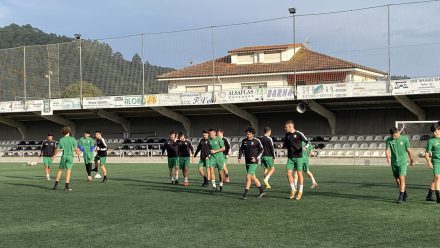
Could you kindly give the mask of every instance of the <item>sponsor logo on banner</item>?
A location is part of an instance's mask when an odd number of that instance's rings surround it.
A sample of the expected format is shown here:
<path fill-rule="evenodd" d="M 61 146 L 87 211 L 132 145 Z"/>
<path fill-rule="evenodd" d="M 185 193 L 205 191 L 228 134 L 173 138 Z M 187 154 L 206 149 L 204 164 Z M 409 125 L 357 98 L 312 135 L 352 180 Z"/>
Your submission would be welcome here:
<path fill-rule="evenodd" d="M 265 101 L 280 100 L 294 100 L 295 96 L 295 92 L 293 87 L 290 87 L 286 88 L 270 88 L 266 89 L 266 94 L 264 94 L 264 99 Z"/>
<path fill-rule="evenodd" d="M 304 85 L 298 86 L 298 99 L 306 99 L 327 98 L 332 98 L 347 97 L 348 94 L 347 85 L 346 83 L 338 83 L 336 84 L 324 84 L 308 85 Z"/>
<path fill-rule="evenodd" d="M 143 97 L 139 95 L 140 96 L 124 96 L 123 104 L 125 108 L 126 107 L 143 106 Z"/>
<path fill-rule="evenodd" d="M 50 101 L 52 108 L 52 110 L 70 110 L 81 109 L 81 105 L 80 100 L 79 98 L 66 98 L 62 99 L 53 99 Z"/>
<path fill-rule="evenodd" d="M 216 92 L 216 103 L 233 103 L 250 102 L 263 101 L 263 99 L 264 89 L 243 89 L 239 90 L 230 90 L 226 91 Z"/>
<path fill-rule="evenodd" d="M 172 105 L 176 106 L 181 105 L 181 99 L 180 94 L 171 93 L 169 94 L 162 94 L 146 95 L 144 99 L 144 104 L 147 106 L 172 106 Z"/>
<path fill-rule="evenodd" d="M 348 83 L 349 94 L 347 96 L 355 97 L 376 96 L 382 96 L 387 95 L 387 82 L 383 81 L 377 81 L 379 82 L 373 81 L 375 82 L 360 82 Z"/>
<path fill-rule="evenodd" d="M 51 101 L 49 99 L 45 99 L 44 101 L 43 99 L 43 105 L 41 111 L 41 115 L 53 115 L 53 110 L 51 106 Z"/>
<path fill-rule="evenodd" d="M 434 77 L 430 78 L 419 78 L 404 80 L 397 80 L 392 82 L 393 86 L 393 94 L 396 95 L 422 94 L 427 94 L 440 93 L 440 77 Z"/>
<path fill-rule="evenodd" d="M 180 93 L 181 100 L 181 104 L 184 105 L 203 105 L 214 104 L 216 103 L 216 99 L 214 98 L 212 93 L 182 93 L 181 95 Z"/>

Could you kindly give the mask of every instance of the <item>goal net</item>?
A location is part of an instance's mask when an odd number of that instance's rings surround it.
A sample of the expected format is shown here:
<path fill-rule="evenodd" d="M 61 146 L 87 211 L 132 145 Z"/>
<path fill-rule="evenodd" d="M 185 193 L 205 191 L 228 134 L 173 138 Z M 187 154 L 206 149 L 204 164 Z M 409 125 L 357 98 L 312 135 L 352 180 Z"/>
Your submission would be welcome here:
<path fill-rule="evenodd" d="M 395 126 L 401 131 L 401 135 L 404 135 L 408 137 L 412 148 L 414 153 L 414 157 L 416 164 L 421 164 L 421 163 L 425 164 L 426 162 L 424 158 L 427 141 L 431 138 L 432 134 L 430 129 L 433 123 L 438 123 L 438 121 L 396 121 Z"/>

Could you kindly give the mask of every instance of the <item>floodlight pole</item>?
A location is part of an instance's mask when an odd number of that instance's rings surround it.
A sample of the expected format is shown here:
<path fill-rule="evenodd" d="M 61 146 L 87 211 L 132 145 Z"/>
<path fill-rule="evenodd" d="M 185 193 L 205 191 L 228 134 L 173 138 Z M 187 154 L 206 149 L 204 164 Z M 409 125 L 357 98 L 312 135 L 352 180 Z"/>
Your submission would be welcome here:
<path fill-rule="evenodd" d="M 142 55 L 141 53 L 142 59 L 141 57 L 142 63 L 142 92 L 143 100 L 144 102 L 145 94 L 145 69 L 144 52 L 144 32 L 143 34 L 142 32 L 141 37 L 142 46 L 141 44 Z"/>
<path fill-rule="evenodd" d="M 297 83 L 296 70 L 297 72 L 296 63 L 296 58 L 295 60 L 296 52 L 296 18 L 295 16 L 296 12 L 296 8 L 288 8 L 289 12 L 292 16 L 293 31 L 293 35 L 294 53 L 293 57 L 294 69 L 294 91 L 295 97 L 297 94 Z"/>
<path fill-rule="evenodd" d="M 23 49 L 23 78 L 24 94 L 24 100 L 26 103 L 27 95 L 27 83 L 26 66 L 26 46 L 24 46 Z"/>
<path fill-rule="evenodd" d="M 79 45 L 79 65 L 80 83 L 80 100 L 81 108 L 83 105 L 83 87 L 82 70 L 82 43 L 81 34 L 77 33 L 78 34 L 74 34 L 76 40 L 78 41 Z"/>
<path fill-rule="evenodd" d="M 215 97 L 215 63 L 215 34 L 214 30 L 215 26 L 212 26 L 211 29 L 211 37 L 212 55 L 212 77 L 213 83 L 212 81 L 213 87 L 212 91 L 213 97 L 214 99 Z"/>
<path fill-rule="evenodd" d="M 387 7 L 387 42 L 388 68 L 388 91 L 391 92 L 392 92 L 393 88 L 391 82 L 391 43 L 390 24 L 390 4 L 388 4 Z"/>

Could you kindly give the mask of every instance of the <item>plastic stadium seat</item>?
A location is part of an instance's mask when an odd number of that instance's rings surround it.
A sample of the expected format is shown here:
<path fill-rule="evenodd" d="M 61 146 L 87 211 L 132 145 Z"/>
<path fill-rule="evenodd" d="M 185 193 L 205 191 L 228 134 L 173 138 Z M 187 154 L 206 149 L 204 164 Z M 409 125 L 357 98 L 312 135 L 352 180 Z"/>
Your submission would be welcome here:
<path fill-rule="evenodd" d="M 193 138 L 192 137 L 191 142 L 196 143 L 198 142 L 198 139 L 197 138 Z"/>
<path fill-rule="evenodd" d="M 351 141 L 356 141 L 356 137 L 354 136 L 349 136 L 347 140 L 348 141 L 353 142 Z"/>
<path fill-rule="evenodd" d="M 154 139 L 152 138 L 148 138 L 147 141 L 147 143 L 154 143 Z"/>
<path fill-rule="evenodd" d="M 382 157 L 382 155 L 380 151 L 375 151 L 372 153 L 372 157 Z"/>
<path fill-rule="evenodd" d="M 317 149 L 324 149 L 325 145 L 326 144 L 321 143 L 317 145 L 316 148 Z"/>
<path fill-rule="evenodd" d="M 376 143 L 372 143 L 369 145 L 369 149 L 377 149 L 377 147 L 378 147 Z"/>
<path fill-rule="evenodd" d="M 386 147 L 386 143 L 380 143 L 378 147 L 378 148 L 383 149 L 387 148 Z"/>
<path fill-rule="evenodd" d="M 383 139 L 383 137 L 381 136 L 375 136 L 374 139 L 374 141 L 382 141 Z"/>
<path fill-rule="evenodd" d="M 430 135 L 423 135 L 420 140 L 422 141 L 426 141 L 430 139 L 431 138 Z"/>
<path fill-rule="evenodd" d="M 334 145 L 333 148 L 334 149 L 342 149 L 342 145 L 338 143 Z"/>
<path fill-rule="evenodd" d="M 339 139 L 339 141 L 347 141 L 347 136 L 341 136 Z"/>
<path fill-rule="evenodd" d="M 238 138 L 237 137 L 233 137 L 231 140 L 231 142 L 238 142 Z"/>
<path fill-rule="evenodd" d="M 350 149 L 351 145 L 350 147 L 350 144 L 344 144 L 342 148 L 345 149 Z"/>
<path fill-rule="evenodd" d="M 354 151 L 347 151 L 346 153 L 345 151 L 345 156 L 348 157 L 353 157 L 354 155 Z"/>
<path fill-rule="evenodd" d="M 385 136 L 384 136 L 383 140 L 385 141 L 389 139 L 390 137 L 391 136 L 387 135 Z"/>
<path fill-rule="evenodd" d="M 336 156 L 341 157 L 345 155 L 345 152 L 343 151 L 338 151 L 336 154 Z"/>
<path fill-rule="evenodd" d="M 374 140 L 374 137 L 372 136 L 366 136 L 365 139 L 365 141 L 370 142 Z"/>
<path fill-rule="evenodd" d="M 329 136 L 324 136 L 323 139 L 323 141 L 327 142 L 331 140 L 331 137 Z"/>
<path fill-rule="evenodd" d="M 312 141 L 321 141 L 319 142 L 324 141 L 324 138 L 320 136 L 317 136 L 313 138 Z"/>
<path fill-rule="evenodd" d="M 368 149 L 368 147 L 369 147 L 367 143 L 363 143 L 360 145 L 360 149 Z"/>
<path fill-rule="evenodd" d="M 235 151 L 233 152 L 232 153 L 233 156 L 238 156 L 239 151 L 238 153 L 238 151 Z"/>
<path fill-rule="evenodd" d="M 325 147 L 325 149 L 333 149 L 333 145 L 331 144 L 326 144 Z"/>
<path fill-rule="evenodd" d="M 318 157 L 324 157 L 328 154 L 327 153 L 326 151 L 321 151 L 319 152 L 318 153 Z"/>
<path fill-rule="evenodd" d="M 371 151 L 366 151 L 362 153 L 361 156 L 362 157 L 371 157 L 372 154 Z"/>
<path fill-rule="evenodd" d="M 355 140 L 360 142 L 365 140 L 365 137 L 363 136 L 359 136 L 356 138 L 357 139 Z"/>
<path fill-rule="evenodd" d="M 232 145 L 231 149 L 234 150 L 238 150 L 239 149 L 239 145 L 237 144 L 233 144 L 235 145 Z"/>
<path fill-rule="evenodd" d="M 354 143 L 351 145 L 351 149 L 359 149 L 359 143 Z"/>
<path fill-rule="evenodd" d="M 244 139 L 242 136 L 239 140 L 240 144 Z"/>
<path fill-rule="evenodd" d="M 419 141 L 421 139 L 420 135 L 414 135 L 411 140 L 415 141 Z"/>
<path fill-rule="evenodd" d="M 339 140 L 339 137 L 337 136 L 332 136 L 330 140 L 330 141 L 335 142 Z"/>
<path fill-rule="evenodd" d="M 330 151 L 327 156 L 331 157 L 335 156 L 336 152 L 335 154 L 335 151 Z"/>

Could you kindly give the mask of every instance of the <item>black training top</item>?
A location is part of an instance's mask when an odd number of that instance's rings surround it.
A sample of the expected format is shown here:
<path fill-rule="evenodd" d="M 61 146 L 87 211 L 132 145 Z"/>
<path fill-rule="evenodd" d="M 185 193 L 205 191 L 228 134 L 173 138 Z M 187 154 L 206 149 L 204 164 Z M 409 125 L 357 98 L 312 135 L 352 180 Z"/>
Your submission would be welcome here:
<path fill-rule="evenodd" d="M 210 143 L 208 139 L 202 139 L 199 143 L 195 152 L 194 157 L 196 157 L 197 156 L 200 151 L 200 159 L 203 160 L 204 160 L 210 156 L 211 152 L 211 148 Z"/>
<path fill-rule="evenodd" d="M 263 136 L 258 139 L 261 141 L 264 151 L 262 156 L 269 156 L 275 158 L 274 144 L 272 138 L 267 136 Z"/>
<path fill-rule="evenodd" d="M 263 151 L 263 147 L 259 139 L 254 138 L 250 140 L 246 138 L 242 142 L 239 152 L 238 159 L 240 159 L 244 154 L 246 164 L 255 164 L 259 163 L 259 159 L 261 158 Z M 251 162 L 252 158 L 255 158 L 255 162 Z"/>
<path fill-rule="evenodd" d="M 189 140 L 181 141 L 179 140 L 177 141 L 178 145 L 178 156 L 181 157 L 190 157 L 194 152 L 193 147 L 190 141 Z"/>
<path fill-rule="evenodd" d="M 223 151 L 224 155 L 229 155 L 231 148 L 231 144 L 228 138 L 224 137 L 222 139 L 224 143 L 225 147 L 225 150 Z"/>
<path fill-rule="evenodd" d="M 44 157 L 53 157 L 56 147 L 56 141 L 52 140 L 53 141 L 44 140 L 41 147 L 41 155 Z"/>
<path fill-rule="evenodd" d="M 302 142 L 306 142 L 306 146 L 310 145 L 309 141 L 302 132 L 296 130 L 294 133 L 286 133 L 284 140 L 283 147 L 287 149 L 288 153 L 288 158 L 302 158 L 303 153 L 303 149 Z"/>
<path fill-rule="evenodd" d="M 96 139 L 96 147 L 100 149 L 97 149 L 97 155 L 100 157 L 106 157 L 107 155 L 107 145 L 105 139 L 101 137 L 100 139 Z"/>
<path fill-rule="evenodd" d="M 162 155 L 164 155 L 165 150 L 166 150 L 168 158 L 174 158 L 178 157 L 178 145 L 177 141 L 171 140 L 169 139 L 164 142 L 164 143 L 161 150 L 162 151 Z"/>

